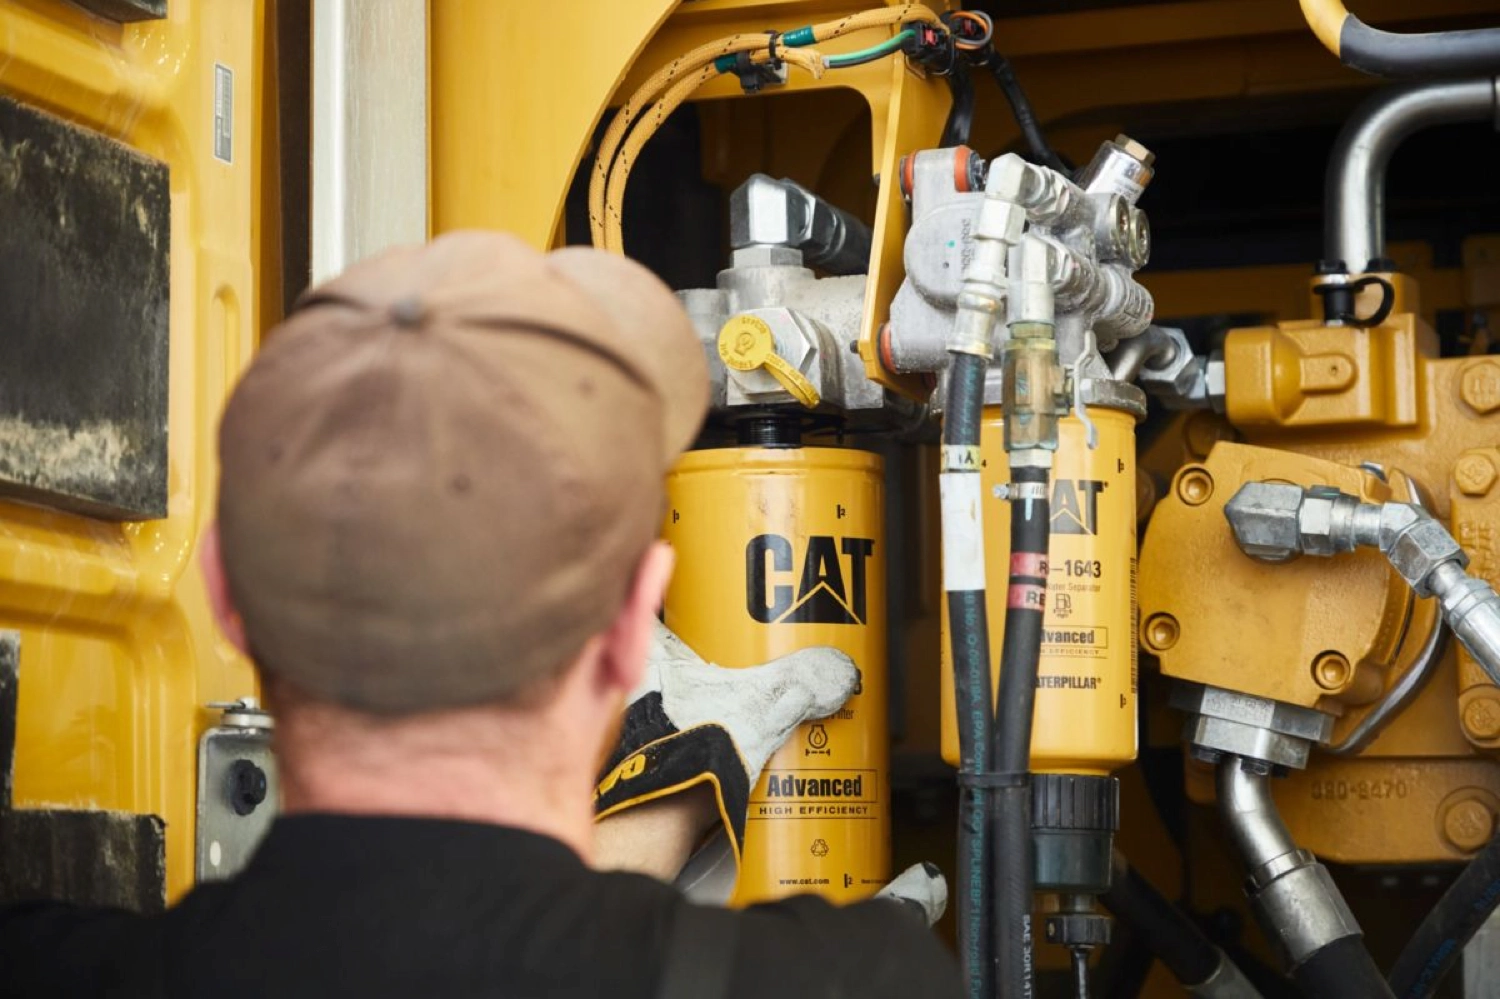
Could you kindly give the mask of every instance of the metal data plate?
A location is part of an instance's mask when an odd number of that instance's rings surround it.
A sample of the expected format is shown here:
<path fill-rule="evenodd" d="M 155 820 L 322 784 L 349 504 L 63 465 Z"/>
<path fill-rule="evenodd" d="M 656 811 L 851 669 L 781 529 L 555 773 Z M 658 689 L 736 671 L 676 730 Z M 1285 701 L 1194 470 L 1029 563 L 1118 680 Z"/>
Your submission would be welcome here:
<path fill-rule="evenodd" d="M 278 810 L 279 798 L 276 765 L 271 750 L 271 732 L 266 729 L 219 727 L 208 730 L 200 740 L 197 815 L 196 876 L 199 881 L 223 880 L 234 875 L 247 864 Z M 264 775 L 264 798 L 252 807 L 244 796 L 246 776 L 253 777 L 255 770 Z"/>

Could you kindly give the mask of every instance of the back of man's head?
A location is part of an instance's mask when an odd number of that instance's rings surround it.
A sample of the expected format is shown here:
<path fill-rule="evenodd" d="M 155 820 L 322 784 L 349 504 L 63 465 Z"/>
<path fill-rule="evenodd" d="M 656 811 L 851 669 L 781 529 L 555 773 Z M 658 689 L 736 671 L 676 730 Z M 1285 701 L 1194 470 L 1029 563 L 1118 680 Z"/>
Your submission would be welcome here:
<path fill-rule="evenodd" d="M 664 284 L 627 259 L 581 248 L 541 254 L 511 236 L 465 231 L 424 246 L 387 251 L 308 293 L 268 340 L 228 403 L 220 430 L 219 545 L 230 596 L 242 619 L 245 639 L 261 671 L 320 700 L 372 715 L 406 715 L 517 700 L 557 674 L 617 615 L 664 511 L 663 474 L 698 430 L 707 401 L 707 372 L 692 325 Z"/>

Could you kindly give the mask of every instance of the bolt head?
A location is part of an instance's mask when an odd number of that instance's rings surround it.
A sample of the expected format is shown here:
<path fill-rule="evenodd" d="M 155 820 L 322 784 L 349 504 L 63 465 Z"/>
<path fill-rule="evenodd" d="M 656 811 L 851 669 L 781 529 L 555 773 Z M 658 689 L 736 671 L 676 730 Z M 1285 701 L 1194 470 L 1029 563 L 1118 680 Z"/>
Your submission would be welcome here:
<path fill-rule="evenodd" d="M 1473 740 L 1488 741 L 1500 738 L 1500 698 L 1491 695 L 1473 697 L 1465 706 L 1462 713 L 1462 724 L 1466 734 Z"/>
<path fill-rule="evenodd" d="M 1473 798 L 1465 798 L 1451 804 L 1444 812 L 1442 822 L 1444 837 L 1456 848 L 1465 852 L 1477 851 L 1488 843 L 1495 832 L 1495 815 L 1483 801 Z"/>
<path fill-rule="evenodd" d="M 1341 691 L 1349 685 L 1353 677 L 1353 670 L 1348 659 L 1337 652 L 1328 652 L 1317 657 L 1313 663 L 1312 672 L 1314 680 L 1320 688 L 1333 692 Z"/>
<path fill-rule="evenodd" d="M 1487 455 L 1480 453 L 1469 453 L 1460 458 L 1454 469 L 1454 480 L 1460 491 L 1465 495 L 1478 498 L 1488 493 L 1497 479 L 1497 471 L 1494 464 Z"/>
<path fill-rule="evenodd" d="M 1500 408 L 1500 364 L 1490 359 L 1480 359 L 1468 365 L 1462 373 L 1460 384 L 1460 395 L 1464 402 L 1479 414 L 1487 414 Z"/>

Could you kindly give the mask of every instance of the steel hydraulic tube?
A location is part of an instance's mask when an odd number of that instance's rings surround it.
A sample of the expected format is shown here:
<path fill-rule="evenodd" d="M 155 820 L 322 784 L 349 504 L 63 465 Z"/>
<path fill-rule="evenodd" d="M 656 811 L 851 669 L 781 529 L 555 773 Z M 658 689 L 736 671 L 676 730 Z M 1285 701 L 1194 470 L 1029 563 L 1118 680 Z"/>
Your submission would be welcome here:
<path fill-rule="evenodd" d="M 1416 131 L 1443 124 L 1496 121 L 1496 80 L 1489 77 L 1395 87 L 1380 91 L 1361 104 L 1339 134 L 1330 158 L 1325 187 L 1325 260 L 1342 261 L 1350 272 L 1362 272 L 1385 253 L 1384 193 L 1386 168 L 1394 151 Z"/>

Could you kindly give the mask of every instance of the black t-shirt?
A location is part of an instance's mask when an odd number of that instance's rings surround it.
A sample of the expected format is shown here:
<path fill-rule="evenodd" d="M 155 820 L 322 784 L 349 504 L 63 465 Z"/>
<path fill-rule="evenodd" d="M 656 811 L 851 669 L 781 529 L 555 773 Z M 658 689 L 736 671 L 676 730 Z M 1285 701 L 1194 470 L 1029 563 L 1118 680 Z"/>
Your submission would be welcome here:
<path fill-rule="evenodd" d="M 278 819 L 247 869 L 233 881 L 197 886 L 165 914 L 147 917 L 113 910 L 85 910 L 49 903 L 0 909 L 0 996 L 64 996 L 361 997 L 597 997 L 655 999 L 673 922 L 701 913 L 670 887 L 643 876 L 592 871 L 562 842 L 510 827 L 420 819 L 303 815 Z M 879 901 L 838 908 L 812 896 L 748 908 L 736 916 L 728 999 L 826 997 L 957 997 L 961 990 L 953 958 L 905 906 Z"/>

